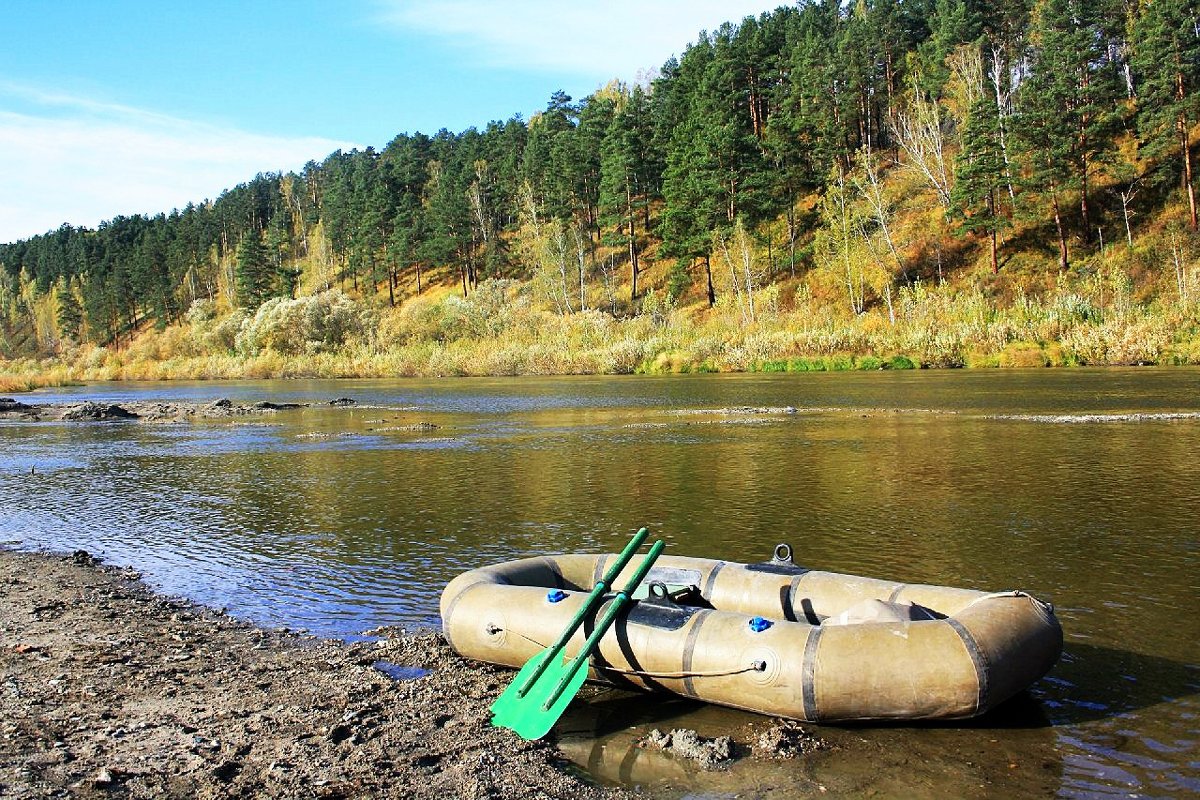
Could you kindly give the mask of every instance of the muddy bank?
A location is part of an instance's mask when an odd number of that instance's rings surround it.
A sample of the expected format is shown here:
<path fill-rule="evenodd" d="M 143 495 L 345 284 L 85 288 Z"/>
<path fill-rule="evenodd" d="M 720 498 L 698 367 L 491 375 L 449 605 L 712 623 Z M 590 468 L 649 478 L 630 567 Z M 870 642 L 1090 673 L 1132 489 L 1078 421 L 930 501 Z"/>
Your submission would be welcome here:
<path fill-rule="evenodd" d="M 537 797 L 606 798 L 627 796 L 621 790 L 594 786 L 570 767 L 552 742 L 530 743 L 490 726 L 487 706 L 513 673 L 456 658 L 438 634 L 380 630 L 378 640 L 345 644 L 261 629 L 188 603 L 155 596 L 131 572 L 97 567 L 85 553 L 73 558 L 0 551 L 0 796 L 166 797 L 300 796 L 307 797 L 500 798 Z"/>

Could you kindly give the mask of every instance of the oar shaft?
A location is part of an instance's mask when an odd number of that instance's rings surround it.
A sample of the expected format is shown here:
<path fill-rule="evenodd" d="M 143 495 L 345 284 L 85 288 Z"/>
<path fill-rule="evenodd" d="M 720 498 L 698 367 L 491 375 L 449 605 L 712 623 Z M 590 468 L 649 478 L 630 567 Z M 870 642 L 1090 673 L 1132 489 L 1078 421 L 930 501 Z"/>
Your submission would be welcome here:
<path fill-rule="evenodd" d="M 591 613 L 612 583 L 629 562 L 648 536 L 648 529 L 644 527 L 636 532 L 630 541 L 596 584 L 567 627 L 549 648 L 545 657 L 516 690 L 518 697 L 524 697 L 562 650 L 570 639 Z"/>
<path fill-rule="evenodd" d="M 628 602 L 630 597 L 641 583 L 665 547 L 662 540 L 655 542 L 624 589 L 618 592 L 580 651 L 567 667 L 555 688 L 543 705 L 543 710 L 549 710 L 557 701 L 576 674 L 587 662 L 591 654 L 623 608 Z"/>

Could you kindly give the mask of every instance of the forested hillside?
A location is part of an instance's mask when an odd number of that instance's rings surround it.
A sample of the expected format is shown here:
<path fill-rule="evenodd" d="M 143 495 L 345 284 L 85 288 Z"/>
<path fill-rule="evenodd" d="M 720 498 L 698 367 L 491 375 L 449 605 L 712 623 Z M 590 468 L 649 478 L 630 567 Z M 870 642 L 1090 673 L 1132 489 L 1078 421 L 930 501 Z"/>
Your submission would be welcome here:
<path fill-rule="evenodd" d="M 9 372 L 34 372 L 58 365 L 72 376 L 228 376 L 244 374 L 427 374 L 1083 363 L 1200 362 L 1200 255 L 1194 175 L 1200 106 L 1200 12 L 1194 0 L 828 0 L 802 3 L 705 33 L 641 84 L 613 83 L 580 100 L 555 92 L 542 113 L 457 132 L 401 134 L 380 150 L 338 151 L 294 174 L 261 174 L 215 198 L 151 217 L 115 217 L 95 230 L 69 227 L 0 247 L 0 356 L 12 360 Z"/>

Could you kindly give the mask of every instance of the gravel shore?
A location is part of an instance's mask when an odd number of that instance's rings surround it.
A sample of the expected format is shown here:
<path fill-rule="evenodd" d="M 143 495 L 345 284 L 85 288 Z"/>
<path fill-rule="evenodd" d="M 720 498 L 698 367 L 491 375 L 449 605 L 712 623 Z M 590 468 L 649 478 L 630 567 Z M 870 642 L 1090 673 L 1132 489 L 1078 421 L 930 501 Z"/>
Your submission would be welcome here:
<path fill-rule="evenodd" d="M 590 783 L 565 760 L 552 742 L 531 743 L 489 725 L 488 703 L 511 679 L 511 672 L 457 658 L 439 634 L 381 630 L 376 638 L 348 644 L 259 628 L 187 602 L 154 595 L 131 571 L 98 566 L 87 553 L 59 556 L 0 550 L 0 797 L 237 797 L 558 798 L 619 798 L 627 792 Z"/>

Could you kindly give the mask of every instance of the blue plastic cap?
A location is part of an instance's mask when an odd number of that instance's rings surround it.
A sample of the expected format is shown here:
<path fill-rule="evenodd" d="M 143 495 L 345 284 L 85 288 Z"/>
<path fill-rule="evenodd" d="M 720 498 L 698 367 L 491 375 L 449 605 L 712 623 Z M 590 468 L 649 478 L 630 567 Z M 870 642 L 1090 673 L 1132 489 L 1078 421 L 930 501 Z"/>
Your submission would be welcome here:
<path fill-rule="evenodd" d="M 757 616 L 750 619 L 748 624 L 752 631 L 756 633 L 764 631 L 773 626 L 774 622 L 761 617 Z"/>
<path fill-rule="evenodd" d="M 565 591 L 555 589 L 547 593 L 547 600 L 551 603 L 557 603 L 565 599 L 568 595 Z"/>

